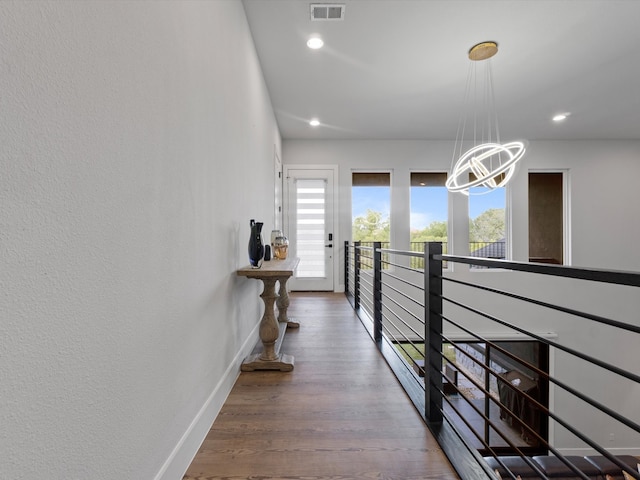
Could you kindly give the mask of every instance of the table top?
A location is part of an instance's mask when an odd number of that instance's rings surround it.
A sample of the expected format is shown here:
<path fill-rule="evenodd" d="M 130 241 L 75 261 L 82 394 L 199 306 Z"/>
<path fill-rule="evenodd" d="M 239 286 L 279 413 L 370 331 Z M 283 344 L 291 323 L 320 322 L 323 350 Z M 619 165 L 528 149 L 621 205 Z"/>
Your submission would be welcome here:
<path fill-rule="evenodd" d="M 299 258 L 292 258 L 290 257 L 284 260 L 276 259 L 268 261 L 263 261 L 261 268 L 254 268 L 249 265 L 237 270 L 237 275 L 252 278 L 279 277 L 288 277 L 292 276 L 299 262 Z"/>

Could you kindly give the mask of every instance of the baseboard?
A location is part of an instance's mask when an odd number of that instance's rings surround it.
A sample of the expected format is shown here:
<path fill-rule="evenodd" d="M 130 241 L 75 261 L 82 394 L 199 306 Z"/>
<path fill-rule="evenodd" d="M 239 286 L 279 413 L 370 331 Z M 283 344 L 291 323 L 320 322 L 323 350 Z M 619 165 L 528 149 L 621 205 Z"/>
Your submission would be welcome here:
<path fill-rule="evenodd" d="M 240 373 L 240 367 L 245 357 L 250 354 L 258 340 L 259 325 L 258 323 L 245 342 L 242 347 L 225 372 L 222 378 L 215 387 L 164 463 L 153 480 L 181 480 L 200 447 L 233 387 Z"/>

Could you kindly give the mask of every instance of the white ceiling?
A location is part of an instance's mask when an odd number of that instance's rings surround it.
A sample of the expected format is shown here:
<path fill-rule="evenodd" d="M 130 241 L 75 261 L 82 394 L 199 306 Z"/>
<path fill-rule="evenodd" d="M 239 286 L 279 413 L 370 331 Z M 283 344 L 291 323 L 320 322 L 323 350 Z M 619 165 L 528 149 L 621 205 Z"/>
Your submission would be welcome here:
<path fill-rule="evenodd" d="M 492 59 L 493 79 L 502 139 L 640 139 L 640 0 L 347 0 L 340 2 L 313 2 L 302 0 L 243 0 L 243 2 L 283 139 L 454 139 L 462 108 L 469 61 L 466 52 L 477 43 L 490 40 L 498 42 L 500 52 Z M 310 21 L 310 3 L 342 3 L 346 5 L 344 21 Z M 311 34 L 318 34 L 326 41 L 323 49 L 312 51 L 305 44 Z M 565 111 L 572 113 L 564 124 L 553 124 L 551 115 Z M 307 124 L 310 118 L 317 117 L 323 123 L 314 129 Z"/>

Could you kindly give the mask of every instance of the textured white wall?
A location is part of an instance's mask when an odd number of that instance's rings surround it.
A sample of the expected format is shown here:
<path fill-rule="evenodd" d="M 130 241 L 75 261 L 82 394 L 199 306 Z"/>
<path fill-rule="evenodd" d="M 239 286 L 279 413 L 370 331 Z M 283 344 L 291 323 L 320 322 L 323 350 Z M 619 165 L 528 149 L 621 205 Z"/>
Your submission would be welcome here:
<path fill-rule="evenodd" d="M 257 282 L 237 278 L 233 270 L 248 263 L 246 252 L 250 218 L 271 220 L 273 213 L 273 153 L 280 148 L 279 134 L 240 0 L 220 0 L 205 2 L 94 1 L 90 2 L 0 2 L 0 432 L 0 478 L 130 479 L 179 478 L 234 381 L 243 354 L 254 345 L 261 306 Z"/>
<path fill-rule="evenodd" d="M 640 141 L 539 142 L 530 143 L 528 153 L 511 183 L 512 237 L 515 260 L 526 261 L 528 256 L 527 171 L 539 169 L 565 169 L 569 176 L 570 229 L 573 266 L 640 271 L 640 223 L 638 219 L 640 192 L 634 185 L 640 174 Z M 393 141 L 338 141 L 284 140 L 283 145 L 284 164 L 338 164 L 340 168 L 340 231 L 349 236 L 351 219 L 351 170 L 392 168 L 392 248 L 408 249 L 409 213 L 408 179 L 411 170 L 449 170 L 453 145 L 449 142 Z M 554 332 L 559 342 L 633 371 L 640 365 L 640 352 L 634 345 L 636 338 L 611 328 L 603 328 L 577 319 L 530 308 L 523 310 L 506 299 L 499 300 L 446 284 L 444 294 L 461 298 L 484 311 L 493 312 L 534 332 Z M 542 278 L 497 271 L 470 272 L 466 267 L 446 275 L 518 293 L 572 308 L 639 325 L 640 298 L 636 288 L 626 287 L 619 288 L 564 279 Z M 639 387 L 593 367 L 577 365 L 558 352 L 551 367 L 557 377 L 631 418 L 638 418 Z M 590 437 L 616 452 L 639 454 L 640 438 L 627 429 L 596 417 L 591 409 L 566 396 L 556 395 L 555 410 L 581 427 Z M 466 199 L 461 195 L 451 195 L 450 220 L 453 227 L 452 240 L 456 247 L 465 248 L 468 237 L 468 215 Z M 475 330 L 491 335 L 513 333 L 492 322 L 462 314 Z M 583 453 L 584 446 L 558 427 L 554 444 L 568 452 Z M 338 239 L 342 262 L 344 251 L 343 239 Z"/>

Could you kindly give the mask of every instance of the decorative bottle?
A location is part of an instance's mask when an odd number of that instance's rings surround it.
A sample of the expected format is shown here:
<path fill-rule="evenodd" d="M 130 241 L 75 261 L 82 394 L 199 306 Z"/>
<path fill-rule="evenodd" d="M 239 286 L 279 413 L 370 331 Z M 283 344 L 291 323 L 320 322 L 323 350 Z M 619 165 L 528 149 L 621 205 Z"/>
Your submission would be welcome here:
<path fill-rule="evenodd" d="M 289 245 L 289 242 L 286 236 L 282 235 L 275 238 L 274 243 L 274 256 L 278 259 L 283 260 L 287 258 L 288 249 Z"/>
<path fill-rule="evenodd" d="M 282 231 L 283 230 L 275 229 L 271 231 L 270 242 L 271 249 L 272 253 L 275 253 L 275 239 L 280 236 L 284 235 Z"/>
<path fill-rule="evenodd" d="M 256 222 L 253 218 L 250 221 L 251 232 L 248 247 L 248 254 L 250 263 L 253 268 L 259 268 L 261 267 L 264 255 L 264 246 L 262 236 L 262 232 L 263 222 Z"/>

